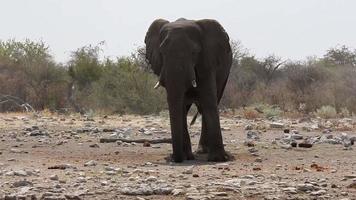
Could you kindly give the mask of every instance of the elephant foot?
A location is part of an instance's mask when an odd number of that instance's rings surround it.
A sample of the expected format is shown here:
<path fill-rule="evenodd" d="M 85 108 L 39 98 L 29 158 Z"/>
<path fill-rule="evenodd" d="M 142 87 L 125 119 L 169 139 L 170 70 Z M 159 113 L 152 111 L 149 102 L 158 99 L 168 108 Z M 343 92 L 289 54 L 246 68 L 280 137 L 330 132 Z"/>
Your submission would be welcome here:
<path fill-rule="evenodd" d="M 182 154 L 178 155 L 180 154 L 171 154 L 170 159 L 172 162 L 180 163 L 184 161 L 183 155 Z"/>
<path fill-rule="evenodd" d="M 232 155 L 228 153 L 223 149 L 222 150 L 218 150 L 212 151 L 208 153 L 208 161 L 215 162 L 225 162 L 233 159 Z"/>
<path fill-rule="evenodd" d="M 188 152 L 186 152 L 185 155 L 185 159 L 188 160 L 195 160 L 194 154 L 190 151 Z"/>
<path fill-rule="evenodd" d="M 175 154 L 171 154 L 166 157 L 165 158 L 166 161 L 169 162 L 173 162 L 180 163 L 184 161 L 185 160 L 195 160 L 195 157 L 193 153 L 191 152 L 187 153 L 184 153 L 183 157 L 176 156 Z"/>
<path fill-rule="evenodd" d="M 198 148 L 195 153 L 198 154 L 204 154 L 208 153 L 208 148 L 205 146 L 199 145 Z"/>

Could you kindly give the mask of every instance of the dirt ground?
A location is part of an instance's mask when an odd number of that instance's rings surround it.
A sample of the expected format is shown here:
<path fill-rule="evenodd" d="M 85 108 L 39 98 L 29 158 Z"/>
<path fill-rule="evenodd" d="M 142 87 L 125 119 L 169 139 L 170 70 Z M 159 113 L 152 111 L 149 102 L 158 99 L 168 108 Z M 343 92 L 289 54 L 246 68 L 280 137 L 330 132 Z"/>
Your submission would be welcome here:
<path fill-rule="evenodd" d="M 353 141 L 356 135 L 356 119 L 334 119 L 330 120 L 314 119 L 259 119 L 249 120 L 233 115 L 224 114 L 220 119 L 226 148 L 236 159 L 225 163 L 216 163 L 206 162 L 204 155 L 197 156 L 197 160 L 177 164 L 166 161 L 166 157 L 172 152 L 170 144 L 130 143 L 122 142 L 100 143 L 100 138 L 153 139 L 170 137 L 169 122 L 167 116 L 100 116 L 88 117 L 76 115 L 66 115 L 11 113 L 0 115 L 0 199 L 130 199 L 293 199 L 356 199 L 356 146 L 338 142 L 309 142 L 313 139 L 327 134 L 329 138 L 341 137 Z M 303 137 L 295 141 L 300 144 L 305 140 L 312 144 L 312 148 L 293 147 L 283 139 L 288 131 L 293 131 Z M 193 149 L 196 149 L 200 134 L 200 118 L 190 129 Z"/>

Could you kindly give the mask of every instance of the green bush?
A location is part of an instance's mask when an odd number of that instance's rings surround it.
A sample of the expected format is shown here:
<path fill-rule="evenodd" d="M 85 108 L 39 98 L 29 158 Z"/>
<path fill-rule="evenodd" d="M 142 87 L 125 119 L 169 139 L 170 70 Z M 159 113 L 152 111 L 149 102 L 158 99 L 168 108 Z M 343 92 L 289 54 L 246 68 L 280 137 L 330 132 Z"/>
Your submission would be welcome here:
<path fill-rule="evenodd" d="M 96 104 L 92 106 L 94 107 L 116 113 L 129 113 L 142 114 L 159 113 L 164 108 L 166 108 L 165 98 L 163 89 L 154 90 L 153 87 L 157 79 L 154 75 L 146 72 L 142 69 L 131 59 L 127 57 L 123 57 L 116 60 L 115 62 L 108 59 L 103 65 L 102 77 L 98 81 L 93 84 L 93 92 L 90 96 L 91 102 Z"/>
<path fill-rule="evenodd" d="M 266 118 L 277 117 L 279 117 L 282 113 L 281 109 L 277 106 L 275 105 L 261 104 L 258 104 L 254 105 L 255 109 L 262 113 Z"/>

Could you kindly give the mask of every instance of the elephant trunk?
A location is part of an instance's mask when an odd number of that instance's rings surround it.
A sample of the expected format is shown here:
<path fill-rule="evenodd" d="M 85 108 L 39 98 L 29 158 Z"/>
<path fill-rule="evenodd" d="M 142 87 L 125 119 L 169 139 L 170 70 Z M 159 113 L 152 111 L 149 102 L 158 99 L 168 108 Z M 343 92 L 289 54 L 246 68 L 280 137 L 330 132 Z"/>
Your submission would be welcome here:
<path fill-rule="evenodd" d="M 176 162 L 182 162 L 184 158 L 183 155 L 183 135 L 184 129 L 183 129 L 185 121 L 183 121 L 184 117 L 183 118 L 184 112 L 183 113 L 184 108 L 184 104 L 183 102 L 184 96 L 183 98 L 184 94 L 180 92 L 178 92 L 171 88 L 168 88 L 167 97 L 167 99 L 169 110 L 171 129 L 172 142 L 173 152 L 173 160 Z"/>

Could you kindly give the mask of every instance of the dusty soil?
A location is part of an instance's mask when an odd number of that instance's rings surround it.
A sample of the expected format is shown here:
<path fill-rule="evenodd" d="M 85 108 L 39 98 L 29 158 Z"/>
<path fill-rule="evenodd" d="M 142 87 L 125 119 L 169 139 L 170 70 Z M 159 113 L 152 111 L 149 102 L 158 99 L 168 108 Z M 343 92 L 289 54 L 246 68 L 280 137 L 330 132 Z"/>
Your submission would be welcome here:
<path fill-rule="evenodd" d="M 99 143 L 100 138 L 120 138 L 133 139 L 144 138 L 149 139 L 170 137 L 168 118 L 163 116 L 107 116 L 85 117 L 77 115 L 40 115 L 16 113 L 0 115 L 0 199 L 148 199 L 356 199 L 356 146 L 340 144 L 316 143 L 310 148 L 293 147 L 288 143 L 283 143 L 281 138 L 285 137 L 284 131 L 296 130 L 304 138 L 296 141 L 301 144 L 304 139 L 324 135 L 347 135 L 348 139 L 356 136 L 356 119 L 335 119 L 331 120 L 313 119 L 302 120 L 298 119 L 275 119 L 281 124 L 271 129 L 272 120 L 262 119 L 248 120 L 232 115 L 223 115 L 220 120 L 226 148 L 236 159 L 225 163 L 216 163 L 206 162 L 204 155 L 197 156 L 197 160 L 177 164 L 169 162 L 165 159 L 171 152 L 171 144 L 113 143 Z M 190 129 L 193 149 L 196 149 L 199 138 L 200 126 L 199 120 Z M 255 133 L 259 138 L 247 138 L 248 131 Z"/>

